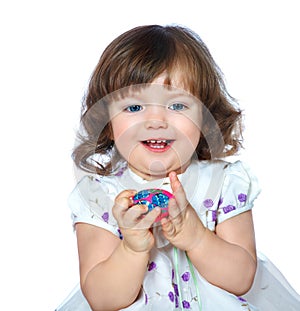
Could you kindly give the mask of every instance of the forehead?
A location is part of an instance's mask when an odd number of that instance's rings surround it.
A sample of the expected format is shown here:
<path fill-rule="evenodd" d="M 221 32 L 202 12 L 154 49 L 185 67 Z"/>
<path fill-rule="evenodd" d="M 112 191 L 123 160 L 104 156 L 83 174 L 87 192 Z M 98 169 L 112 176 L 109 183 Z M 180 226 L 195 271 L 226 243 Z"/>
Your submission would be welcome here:
<path fill-rule="evenodd" d="M 166 73 L 162 74 L 155 78 L 152 82 L 152 84 L 158 84 L 163 85 L 171 92 L 179 92 L 186 93 L 186 94 L 190 93 L 190 88 L 188 84 L 186 83 L 186 79 L 184 79 L 184 75 L 181 73 L 179 73 L 179 70 L 170 70 L 167 75 Z"/>
<path fill-rule="evenodd" d="M 193 98 L 193 100 L 199 100 L 194 97 L 189 90 L 181 74 L 176 71 L 169 74 L 164 72 L 158 76 L 150 83 L 135 84 L 125 87 L 113 92 L 107 96 L 108 102 L 117 102 L 123 100 L 127 98 L 133 98 L 142 97 L 151 99 L 183 97 L 188 98 Z"/>
<path fill-rule="evenodd" d="M 198 99 L 188 92 L 183 89 L 174 87 L 170 85 L 157 83 L 160 81 L 156 81 L 152 83 L 134 85 L 120 90 L 111 94 L 109 102 L 112 103 L 120 103 L 130 101 L 133 99 L 138 101 L 140 100 L 146 103 L 152 103 L 150 102 L 161 103 L 165 103 L 170 100 L 179 100 L 193 102 L 200 102 Z"/>

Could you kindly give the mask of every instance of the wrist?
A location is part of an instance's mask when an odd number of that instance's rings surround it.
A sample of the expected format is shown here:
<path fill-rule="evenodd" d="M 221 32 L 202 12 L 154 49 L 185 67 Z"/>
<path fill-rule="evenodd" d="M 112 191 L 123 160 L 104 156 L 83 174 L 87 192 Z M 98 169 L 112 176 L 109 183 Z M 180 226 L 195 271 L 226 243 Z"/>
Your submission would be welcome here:
<path fill-rule="evenodd" d="M 193 252 L 195 250 L 199 250 L 202 248 L 204 241 L 206 237 L 209 233 L 209 229 L 205 228 L 201 223 L 201 227 L 198 227 L 194 232 L 192 241 L 189 245 L 189 246 L 186 250 L 187 253 Z"/>
<path fill-rule="evenodd" d="M 131 247 L 130 246 L 126 241 L 127 240 L 122 240 L 121 245 L 123 251 L 129 255 L 144 257 L 149 258 L 150 256 L 150 251 L 148 250 L 140 250 L 142 251 L 135 250 Z"/>

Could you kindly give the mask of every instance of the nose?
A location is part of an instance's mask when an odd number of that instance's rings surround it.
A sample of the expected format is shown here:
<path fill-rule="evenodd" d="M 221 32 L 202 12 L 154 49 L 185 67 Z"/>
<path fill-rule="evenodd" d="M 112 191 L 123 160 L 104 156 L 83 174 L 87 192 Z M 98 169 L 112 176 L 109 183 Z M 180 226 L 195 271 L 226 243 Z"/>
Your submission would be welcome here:
<path fill-rule="evenodd" d="M 168 124 L 166 116 L 166 109 L 164 106 L 156 105 L 150 105 L 147 107 L 147 111 L 145 123 L 145 127 L 148 129 L 157 129 L 164 128 L 164 129 L 168 127 Z"/>

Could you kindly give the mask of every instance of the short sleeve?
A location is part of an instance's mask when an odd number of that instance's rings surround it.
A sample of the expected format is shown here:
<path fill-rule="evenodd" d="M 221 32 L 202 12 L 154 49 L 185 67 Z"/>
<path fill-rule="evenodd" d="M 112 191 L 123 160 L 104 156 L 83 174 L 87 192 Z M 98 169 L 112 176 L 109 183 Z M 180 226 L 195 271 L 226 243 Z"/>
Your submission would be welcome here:
<path fill-rule="evenodd" d="M 114 200 L 110 194 L 111 192 L 104 183 L 92 176 L 85 176 L 76 186 L 70 195 L 68 200 L 68 204 L 71 210 L 72 216 L 73 225 L 80 222 L 87 223 L 107 230 L 120 237 L 120 232 L 118 229 L 116 221 L 113 217 L 111 212 Z"/>
<path fill-rule="evenodd" d="M 217 222 L 220 223 L 232 217 L 252 209 L 255 200 L 258 196 L 261 190 L 258 181 L 256 177 L 252 172 L 250 168 L 244 163 L 240 161 L 236 161 L 227 165 L 224 170 L 224 181 L 221 193 L 218 210 L 217 217 Z"/>

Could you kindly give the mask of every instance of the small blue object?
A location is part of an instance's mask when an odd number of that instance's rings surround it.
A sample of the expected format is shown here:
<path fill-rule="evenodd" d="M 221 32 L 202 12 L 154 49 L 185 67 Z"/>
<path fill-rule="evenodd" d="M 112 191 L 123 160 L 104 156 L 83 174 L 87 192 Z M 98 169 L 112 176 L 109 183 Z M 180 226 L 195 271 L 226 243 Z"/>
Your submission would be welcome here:
<path fill-rule="evenodd" d="M 175 197 L 171 193 L 165 190 L 161 189 L 144 189 L 146 190 L 142 190 L 137 193 L 132 197 L 133 203 L 133 205 L 140 204 L 146 205 L 148 208 L 148 212 L 152 211 L 157 206 L 161 208 L 161 213 L 158 218 L 157 216 L 156 222 L 162 219 L 163 218 L 168 216 L 168 207 L 169 199 Z"/>

